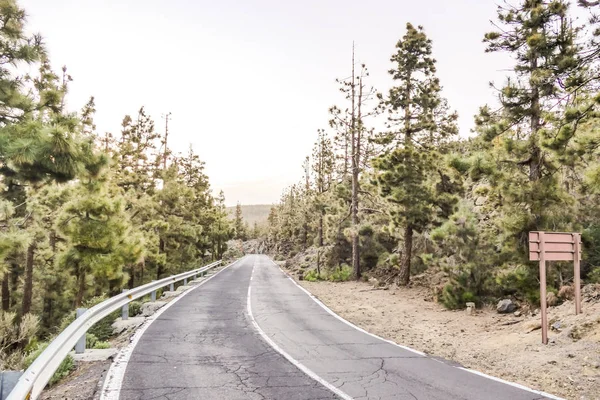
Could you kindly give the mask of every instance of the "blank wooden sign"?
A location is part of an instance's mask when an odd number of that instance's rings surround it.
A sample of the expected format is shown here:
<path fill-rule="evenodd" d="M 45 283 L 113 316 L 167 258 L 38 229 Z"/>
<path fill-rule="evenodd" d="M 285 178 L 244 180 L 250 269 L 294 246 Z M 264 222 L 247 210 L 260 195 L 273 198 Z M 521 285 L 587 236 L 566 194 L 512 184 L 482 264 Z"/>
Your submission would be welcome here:
<path fill-rule="evenodd" d="M 580 271 L 581 249 L 581 233 L 552 232 L 533 231 L 529 233 L 529 259 L 532 261 L 539 261 L 541 326 L 542 334 L 542 343 L 548 344 L 548 327 L 547 314 L 546 264 L 547 261 L 574 261 L 574 267 L 575 314 L 581 313 L 581 290 Z"/>
<path fill-rule="evenodd" d="M 529 232 L 529 260 L 534 261 L 539 261 L 541 252 L 540 249 L 544 248 L 544 257 L 545 261 L 575 261 L 575 253 L 578 252 L 577 260 L 581 260 L 581 247 L 580 234 L 576 233 L 552 232 L 544 232 L 543 236 L 544 244 L 540 244 L 540 231 Z"/>

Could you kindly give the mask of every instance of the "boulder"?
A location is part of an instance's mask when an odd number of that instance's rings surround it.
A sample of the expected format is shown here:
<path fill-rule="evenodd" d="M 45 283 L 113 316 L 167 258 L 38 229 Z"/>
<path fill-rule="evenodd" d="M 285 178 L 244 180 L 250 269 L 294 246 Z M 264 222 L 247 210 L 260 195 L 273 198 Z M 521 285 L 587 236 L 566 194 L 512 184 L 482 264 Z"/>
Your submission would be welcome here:
<path fill-rule="evenodd" d="M 508 299 L 503 299 L 498 302 L 497 307 L 497 312 L 502 314 L 511 313 L 515 311 L 518 307 L 517 306 L 512 300 Z"/>
<path fill-rule="evenodd" d="M 80 354 L 72 354 L 73 360 L 80 362 L 91 362 L 108 360 L 112 360 L 117 354 L 119 350 L 114 348 L 109 348 L 107 349 L 86 349 L 84 353 Z"/>
<path fill-rule="evenodd" d="M 181 292 L 173 291 L 164 291 L 161 298 L 164 299 L 169 299 L 178 296 L 180 293 Z"/>
<path fill-rule="evenodd" d="M 141 310 L 141 314 L 145 317 L 148 317 L 152 315 L 161 308 L 167 303 L 163 301 L 156 301 L 154 302 L 149 302 L 142 304 Z"/>
<path fill-rule="evenodd" d="M 482 196 L 476 198 L 475 203 L 476 206 L 482 206 L 487 202 L 487 198 Z"/>
<path fill-rule="evenodd" d="M 145 322 L 145 317 L 131 317 L 123 321 L 121 318 L 117 318 L 112 325 L 113 335 L 118 335 L 128 331 L 132 331 L 136 329 L 140 326 Z"/>

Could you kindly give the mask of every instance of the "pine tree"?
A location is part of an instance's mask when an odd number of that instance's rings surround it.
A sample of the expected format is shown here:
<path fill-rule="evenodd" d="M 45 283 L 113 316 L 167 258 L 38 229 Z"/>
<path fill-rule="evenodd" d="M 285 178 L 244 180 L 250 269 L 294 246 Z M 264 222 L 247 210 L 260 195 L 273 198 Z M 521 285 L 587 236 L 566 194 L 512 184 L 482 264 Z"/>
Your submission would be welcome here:
<path fill-rule="evenodd" d="M 436 219 L 441 199 L 431 181 L 438 173 L 436 165 L 439 160 L 435 155 L 434 149 L 443 138 L 456 133 L 456 114 L 448 114 L 445 101 L 440 97 L 441 87 L 439 81 L 435 76 L 435 61 L 432 56 L 432 44 L 421 26 L 416 28 L 408 22 L 406 33 L 396 46 L 397 51 L 390 59 L 395 65 L 389 72 L 398 86 L 391 88 L 386 96 L 380 95 L 382 106 L 388 113 L 388 131 L 379 135 L 378 140 L 385 148 L 385 154 L 376 161 L 377 179 L 382 194 L 394 205 L 391 216 L 396 226 L 404 226 L 403 245 L 398 281 L 404 285 L 409 284 L 414 232 L 422 232 L 431 226 Z M 451 201 L 448 197 L 444 201 Z"/>
<path fill-rule="evenodd" d="M 374 111 L 365 109 L 375 92 L 372 87 L 368 87 L 365 81 L 369 75 L 365 64 L 361 64 L 359 72 L 355 71 L 355 57 L 353 44 L 352 55 L 352 74 L 349 79 L 337 81 L 341 84 L 340 91 L 345 94 L 346 99 L 351 105 L 344 111 L 335 106 L 330 109 L 331 118 L 330 126 L 340 133 L 348 135 L 344 140 L 344 148 L 345 154 L 343 174 L 347 173 L 348 163 L 350 167 L 350 177 L 351 191 L 349 208 L 352 226 L 350 232 L 352 247 L 352 266 L 354 278 L 358 280 L 361 276 L 359 237 L 359 206 L 360 180 L 364 167 L 363 155 L 368 138 L 369 131 L 366 127 L 365 120 L 368 116 L 373 115 Z"/>
<path fill-rule="evenodd" d="M 243 218 L 241 204 L 238 202 L 236 205 L 234 217 L 234 223 L 235 239 L 242 240 L 246 240 L 246 229 Z"/>
<path fill-rule="evenodd" d="M 25 26 L 26 22 L 26 12 L 18 6 L 16 0 L 1 0 L 0 6 L 0 125 L 4 126 L 21 120 L 37 108 L 34 100 L 29 96 L 24 87 L 27 77 L 15 74 L 13 66 L 18 66 L 22 64 L 30 64 L 40 60 L 40 58 L 45 52 L 40 35 L 27 35 Z"/>
<path fill-rule="evenodd" d="M 313 151 L 313 162 L 312 169 L 315 176 L 315 193 L 314 205 L 318 216 L 317 241 L 318 248 L 324 247 L 324 222 L 327 206 L 325 195 L 330 189 L 332 185 L 332 177 L 335 160 L 331 142 L 323 130 L 319 130 L 317 143 L 315 143 Z M 319 277 L 321 273 L 320 250 L 319 250 L 317 264 L 317 273 Z"/>
<path fill-rule="evenodd" d="M 576 164 L 582 155 L 574 147 L 579 129 L 594 112 L 600 102 L 600 96 L 590 99 L 587 87 L 594 79 L 589 67 L 589 61 L 582 58 L 583 48 L 578 39 L 580 28 L 574 26 L 568 14 L 569 3 L 561 0 L 550 1 L 528 0 L 516 6 L 498 7 L 498 29 L 485 35 L 488 52 L 505 52 L 514 59 L 513 73 L 498 91 L 498 98 L 502 107 L 497 112 L 483 106 L 476 120 L 480 137 L 486 145 L 483 160 L 492 167 L 483 175 L 490 178 L 504 212 L 504 218 L 499 221 L 509 243 L 519 246 L 523 256 L 527 231 L 550 229 L 568 229 L 573 200 L 564 186 L 559 172 L 564 172 L 563 167 Z"/>
<path fill-rule="evenodd" d="M 233 237 L 233 230 L 229 221 L 227 211 L 225 204 L 225 199 L 223 191 L 220 191 L 219 195 L 216 199 L 212 212 L 214 217 L 209 233 L 212 244 L 212 249 L 213 259 L 217 260 L 222 258 L 223 255 L 226 250 L 226 242 Z"/>
<path fill-rule="evenodd" d="M 122 270 L 124 265 L 137 261 L 143 256 L 143 245 L 140 237 L 131 234 L 131 224 L 124 208 L 124 198 L 108 195 L 109 187 L 106 166 L 109 161 L 104 154 L 92 154 L 86 164 L 86 170 L 74 191 L 74 198 L 65 205 L 57 222 L 57 229 L 68 239 L 68 246 L 59 259 L 59 264 L 70 270 L 77 280 L 75 306 L 81 306 L 90 283 L 89 277 L 95 285 L 109 284 L 123 287 L 124 274 Z"/>

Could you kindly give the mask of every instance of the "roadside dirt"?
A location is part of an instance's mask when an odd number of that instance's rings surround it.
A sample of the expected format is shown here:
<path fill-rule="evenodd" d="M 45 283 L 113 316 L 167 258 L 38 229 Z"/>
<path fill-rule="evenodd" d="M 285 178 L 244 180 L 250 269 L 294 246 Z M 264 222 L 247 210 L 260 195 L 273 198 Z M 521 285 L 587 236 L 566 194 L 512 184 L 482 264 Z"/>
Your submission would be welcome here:
<path fill-rule="evenodd" d="M 59 384 L 45 390 L 41 393 L 40 400 L 85 400 L 98 399 L 101 388 L 102 378 L 109 368 L 111 364 L 112 360 L 106 360 L 93 362 L 79 363 L 76 370 L 67 378 Z"/>
<path fill-rule="evenodd" d="M 512 314 L 502 315 L 491 309 L 479 310 L 473 315 L 467 315 L 466 311 L 449 311 L 431 300 L 431 290 L 422 287 L 406 288 L 374 289 L 372 285 L 362 282 L 345 282 L 341 283 L 300 281 L 299 283 L 341 316 L 368 331 L 383 337 L 432 355 L 444 357 L 481 372 L 573 400 L 600 400 L 600 295 L 584 296 L 583 313 L 575 317 L 574 302 L 568 301 L 559 306 L 549 308 L 549 320 L 557 329 L 549 332 L 550 345 L 542 345 L 539 317 L 524 312 L 525 316 L 517 317 Z"/>

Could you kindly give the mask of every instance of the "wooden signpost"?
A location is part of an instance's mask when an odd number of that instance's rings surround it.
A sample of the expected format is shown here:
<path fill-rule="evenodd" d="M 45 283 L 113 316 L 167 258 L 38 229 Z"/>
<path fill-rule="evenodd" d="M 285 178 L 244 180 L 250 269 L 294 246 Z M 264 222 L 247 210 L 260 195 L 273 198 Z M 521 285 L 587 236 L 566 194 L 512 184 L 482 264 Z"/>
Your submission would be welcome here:
<path fill-rule="evenodd" d="M 574 261 L 575 313 L 577 314 L 581 313 L 581 291 L 580 272 L 581 250 L 581 233 L 548 232 L 534 231 L 529 233 L 529 259 L 533 261 L 539 261 L 541 315 L 542 341 L 543 345 L 548 343 L 548 335 L 546 277 L 546 261 Z"/>

